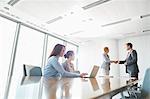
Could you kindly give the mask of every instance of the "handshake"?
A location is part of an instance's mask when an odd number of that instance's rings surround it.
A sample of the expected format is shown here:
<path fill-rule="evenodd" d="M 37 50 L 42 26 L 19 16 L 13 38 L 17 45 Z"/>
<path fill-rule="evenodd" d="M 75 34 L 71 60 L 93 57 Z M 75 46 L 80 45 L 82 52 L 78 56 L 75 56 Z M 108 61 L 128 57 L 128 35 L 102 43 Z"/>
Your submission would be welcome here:
<path fill-rule="evenodd" d="M 119 64 L 119 63 L 118 59 L 117 61 L 111 61 L 111 63 Z"/>

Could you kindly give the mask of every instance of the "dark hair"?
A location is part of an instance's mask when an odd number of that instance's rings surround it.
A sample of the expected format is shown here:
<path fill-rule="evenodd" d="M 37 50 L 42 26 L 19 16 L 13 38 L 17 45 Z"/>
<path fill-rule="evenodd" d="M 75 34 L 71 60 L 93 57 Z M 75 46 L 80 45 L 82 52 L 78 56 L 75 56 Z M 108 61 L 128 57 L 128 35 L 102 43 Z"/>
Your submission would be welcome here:
<path fill-rule="evenodd" d="M 66 51 L 68 52 L 64 55 L 65 58 L 69 58 L 70 55 L 71 57 L 74 53 L 71 49 L 70 51 Z"/>
<path fill-rule="evenodd" d="M 55 56 L 59 55 L 63 47 L 65 48 L 65 46 L 61 44 L 56 44 L 58 45 L 54 45 L 56 46 L 54 47 L 52 52 L 51 53 L 49 57 L 54 56 Z"/>
<path fill-rule="evenodd" d="M 126 43 L 127 46 L 130 46 L 131 49 L 133 47 L 132 43 Z"/>

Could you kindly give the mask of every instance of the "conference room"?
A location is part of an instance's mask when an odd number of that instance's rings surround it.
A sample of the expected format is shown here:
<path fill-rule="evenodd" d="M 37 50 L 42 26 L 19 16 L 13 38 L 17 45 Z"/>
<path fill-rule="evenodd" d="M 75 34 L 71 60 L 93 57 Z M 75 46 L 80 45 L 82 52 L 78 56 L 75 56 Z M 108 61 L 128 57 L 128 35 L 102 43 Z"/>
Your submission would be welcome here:
<path fill-rule="evenodd" d="M 150 0 L 0 0 L 0 59 L 0 99 L 90 99 L 150 99 L 150 60 L 149 62 L 150 55 L 149 51 L 150 47 Z"/>

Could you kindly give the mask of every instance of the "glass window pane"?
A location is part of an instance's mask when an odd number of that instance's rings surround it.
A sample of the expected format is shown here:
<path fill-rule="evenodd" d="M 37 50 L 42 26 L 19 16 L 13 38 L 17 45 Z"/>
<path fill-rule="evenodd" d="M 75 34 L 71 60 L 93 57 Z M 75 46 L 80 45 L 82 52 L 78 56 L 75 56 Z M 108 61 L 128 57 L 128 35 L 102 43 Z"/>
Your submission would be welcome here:
<path fill-rule="evenodd" d="M 16 23 L 13 22 L 4 18 L 0 17 L 0 61 L 1 59 L 0 64 L 0 80 L 1 78 L 0 85 L 0 99 L 4 99 L 1 97 L 3 97 L 6 84 L 8 73 L 10 60 L 12 49 L 14 38 L 16 27 Z"/>
<path fill-rule="evenodd" d="M 21 80 L 23 75 L 23 64 L 25 64 L 37 66 L 41 66 L 42 62 L 43 47 L 44 41 L 44 34 L 29 28 L 24 26 L 21 26 L 19 38 L 18 43 L 16 55 L 14 67 L 12 78 L 10 89 L 9 95 L 9 99 L 17 99 L 16 94 L 17 91 L 16 91 L 20 85 Z M 32 95 L 33 97 L 32 98 L 35 96 L 33 95 Z M 37 89 L 38 91 L 38 86 Z"/>

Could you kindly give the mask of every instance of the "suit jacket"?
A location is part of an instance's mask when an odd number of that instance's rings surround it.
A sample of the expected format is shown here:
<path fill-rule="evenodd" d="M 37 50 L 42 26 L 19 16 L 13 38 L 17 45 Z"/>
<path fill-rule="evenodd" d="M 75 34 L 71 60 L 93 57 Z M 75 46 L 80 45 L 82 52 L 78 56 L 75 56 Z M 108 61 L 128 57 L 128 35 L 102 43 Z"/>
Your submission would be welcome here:
<path fill-rule="evenodd" d="M 111 65 L 109 55 L 105 54 L 102 54 L 103 60 L 103 64 L 102 62 L 101 68 L 102 68 L 109 71 L 110 69 L 110 63 Z"/>
<path fill-rule="evenodd" d="M 138 61 L 137 54 L 136 50 L 133 50 L 128 56 L 125 60 L 126 61 L 120 61 L 119 65 L 120 64 L 125 64 L 126 68 L 126 73 L 128 73 L 132 75 L 134 75 L 138 74 L 139 70 L 137 62 Z"/>

